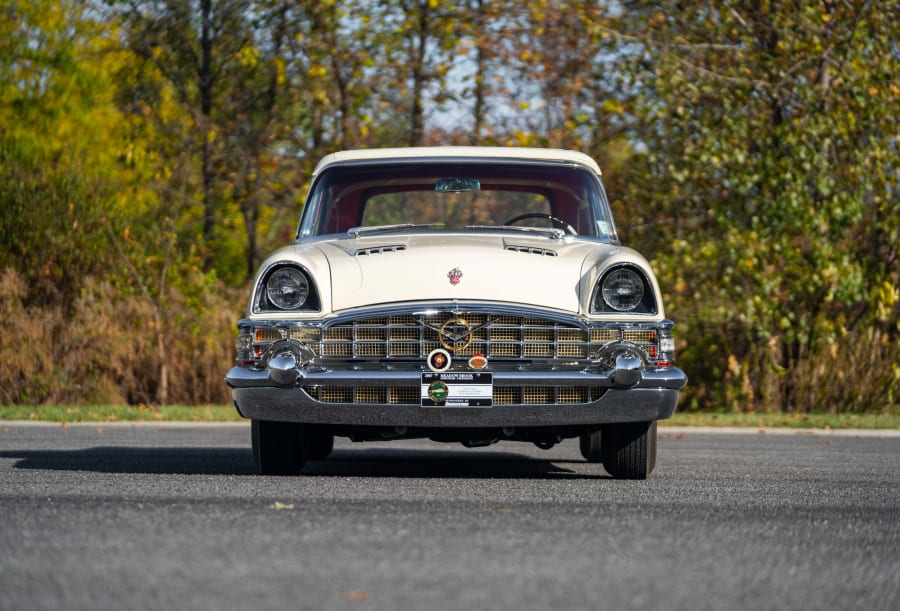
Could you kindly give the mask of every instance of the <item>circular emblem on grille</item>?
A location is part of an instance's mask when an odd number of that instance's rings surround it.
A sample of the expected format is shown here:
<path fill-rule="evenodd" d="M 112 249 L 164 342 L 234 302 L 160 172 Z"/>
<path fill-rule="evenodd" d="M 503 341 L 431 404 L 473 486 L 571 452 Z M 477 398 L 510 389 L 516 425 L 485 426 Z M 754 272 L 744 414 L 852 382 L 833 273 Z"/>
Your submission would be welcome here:
<path fill-rule="evenodd" d="M 442 372 L 448 370 L 451 364 L 451 356 L 445 349 L 435 349 L 427 356 L 427 364 L 430 370 L 436 372 Z"/>
<path fill-rule="evenodd" d="M 430 384 L 428 391 L 429 398 L 436 403 L 443 403 L 447 399 L 449 392 L 448 386 L 442 381 L 438 380 Z"/>
<path fill-rule="evenodd" d="M 486 368 L 488 363 L 488 359 L 484 356 L 480 354 L 475 354 L 469 359 L 468 364 L 471 369 L 480 370 Z"/>
<path fill-rule="evenodd" d="M 472 340 L 472 329 L 468 322 L 461 318 L 454 318 L 445 322 L 440 329 L 439 339 L 442 346 L 452 352 L 463 350 L 469 346 Z"/>

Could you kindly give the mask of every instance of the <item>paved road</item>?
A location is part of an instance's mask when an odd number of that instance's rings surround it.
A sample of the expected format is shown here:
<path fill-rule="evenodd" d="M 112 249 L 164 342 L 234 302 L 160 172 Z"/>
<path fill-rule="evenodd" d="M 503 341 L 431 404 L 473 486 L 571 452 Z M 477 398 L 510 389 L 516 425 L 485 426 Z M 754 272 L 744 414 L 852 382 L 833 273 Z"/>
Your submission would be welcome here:
<path fill-rule="evenodd" d="M 646 482 L 612 481 L 596 466 L 582 462 L 572 441 L 546 452 L 520 444 L 502 444 L 478 451 L 417 441 L 373 446 L 339 441 L 332 461 L 313 464 L 304 477 L 276 478 L 252 475 L 247 425 L 176 426 L 42 425 L 0 423 L 0 609 L 435 609 L 900 609 L 900 438 L 719 433 L 663 428 L 657 472 Z"/>

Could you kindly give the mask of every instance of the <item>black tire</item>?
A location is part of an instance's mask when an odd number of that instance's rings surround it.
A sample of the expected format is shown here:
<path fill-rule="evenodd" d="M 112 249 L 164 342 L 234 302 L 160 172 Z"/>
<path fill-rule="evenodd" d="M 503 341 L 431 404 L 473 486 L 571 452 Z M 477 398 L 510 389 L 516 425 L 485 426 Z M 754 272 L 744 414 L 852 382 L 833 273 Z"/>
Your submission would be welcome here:
<path fill-rule="evenodd" d="M 334 445 L 334 436 L 331 434 L 311 426 L 304 426 L 301 435 L 302 440 L 301 444 L 307 460 L 317 461 L 325 459 L 332 453 Z"/>
<path fill-rule="evenodd" d="M 305 458 L 302 446 L 301 429 L 300 425 L 293 423 L 251 420 L 251 437 L 254 460 L 259 473 L 265 475 L 295 475 L 305 464 Z"/>
<path fill-rule="evenodd" d="M 602 428 L 601 443 L 604 469 L 613 477 L 619 479 L 646 479 L 654 469 L 656 460 L 657 436 L 657 424 L 655 420 L 651 422 L 623 423 L 606 425 Z"/>
<path fill-rule="evenodd" d="M 581 454 L 589 463 L 599 463 L 603 462 L 601 439 L 601 431 L 597 430 L 587 433 L 581 433 L 579 441 Z"/>

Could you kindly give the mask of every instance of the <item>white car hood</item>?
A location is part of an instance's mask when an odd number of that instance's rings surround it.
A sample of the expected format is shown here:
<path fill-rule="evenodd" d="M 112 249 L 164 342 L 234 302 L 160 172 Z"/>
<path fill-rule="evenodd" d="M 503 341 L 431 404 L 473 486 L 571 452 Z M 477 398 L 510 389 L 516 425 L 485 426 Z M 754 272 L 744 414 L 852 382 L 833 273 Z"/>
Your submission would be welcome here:
<path fill-rule="evenodd" d="M 338 311 L 358 307 L 399 302 L 445 300 L 470 300 L 503 302 L 549 308 L 576 313 L 584 310 L 586 299 L 583 295 L 583 265 L 586 259 L 601 260 L 616 250 L 616 246 L 572 239 L 556 240 L 540 236 L 424 234 L 420 235 L 363 237 L 320 243 L 315 246 L 327 260 L 330 271 L 331 310 Z M 460 273 L 451 280 L 453 270 Z"/>

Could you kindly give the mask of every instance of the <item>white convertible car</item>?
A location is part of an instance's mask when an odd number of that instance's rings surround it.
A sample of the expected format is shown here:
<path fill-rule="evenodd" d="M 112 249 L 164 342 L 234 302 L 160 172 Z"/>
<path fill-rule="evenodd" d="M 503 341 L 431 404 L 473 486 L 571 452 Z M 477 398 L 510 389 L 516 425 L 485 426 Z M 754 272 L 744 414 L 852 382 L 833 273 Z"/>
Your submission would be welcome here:
<path fill-rule="evenodd" d="M 424 438 L 476 447 L 507 440 L 529 442 L 546 449 L 568 438 L 579 438 L 582 455 L 618 478 L 645 478 L 654 470 L 658 420 L 671 417 L 687 377 L 674 364 L 673 323 L 666 318 L 657 281 L 645 258 L 619 242 L 597 163 L 583 153 L 547 149 L 466 147 L 436 147 L 353 151 L 328 154 L 316 167 L 294 242 L 274 253 L 262 264 L 252 288 L 246 317 L 238 322 L 237 363 L 226 375 L 238 413 L 252 421 L 252 448 L 257 467 L 262 474 L 290 474 L 331 454 L 335 435 L 358 441 Z"/>

